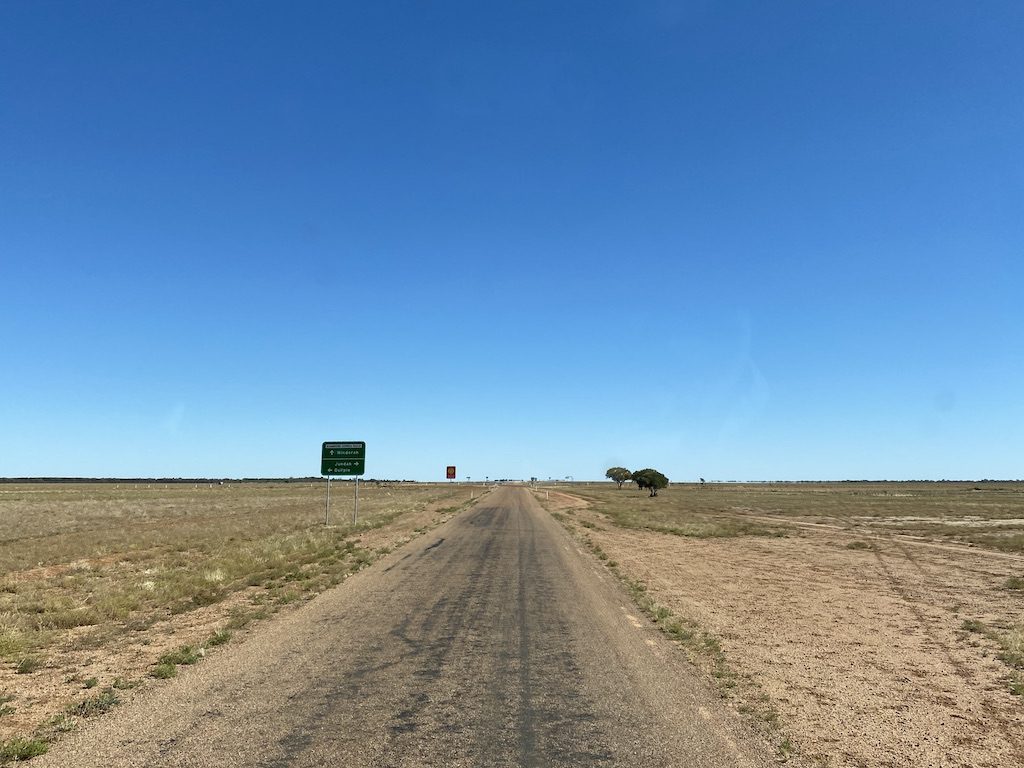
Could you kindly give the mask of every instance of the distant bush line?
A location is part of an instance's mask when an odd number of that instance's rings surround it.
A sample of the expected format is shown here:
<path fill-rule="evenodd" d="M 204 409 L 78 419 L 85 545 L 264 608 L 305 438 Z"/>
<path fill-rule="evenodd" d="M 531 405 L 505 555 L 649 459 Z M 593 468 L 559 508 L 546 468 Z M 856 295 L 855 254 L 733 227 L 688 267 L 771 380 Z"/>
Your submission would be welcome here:
<path fill-rule="evenodd" d="M 90 477 L 0 477 L 0 484 L 9 483 L 28 484 L 32 483 L 49 484 L 63 483 L 72 484 L 90 483 L 159 484 L 187 484 L 292 483 L 305 483 L 322 481 L 326 478 L 319 476 L 302 477 L 230 478 L 148 478 Z M 359 478 L 364 483 L 417 483 L 413 480 L 388 480 L 372 478 Z M 346 479 L 335 477 L 334 482 L 345 481 Z"/>

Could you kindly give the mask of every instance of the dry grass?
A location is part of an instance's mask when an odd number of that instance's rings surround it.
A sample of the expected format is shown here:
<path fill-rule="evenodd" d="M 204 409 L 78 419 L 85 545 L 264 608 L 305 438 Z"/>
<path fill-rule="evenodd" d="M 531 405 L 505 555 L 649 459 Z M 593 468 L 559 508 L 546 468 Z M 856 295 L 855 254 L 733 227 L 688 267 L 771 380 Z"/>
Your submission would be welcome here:
<path fill-rule="evenodd" d="M 0 720 L 0 739 L 21 738 L 57 712 L 60 722 L 35 733 L 45 737 L 72 726 L 81 706 L 96 712 L 95 701 L 83 697 L 84 681 L 121 688 L 129 678 L 172 677 L 178 665 L 196 662 L 205 648 L 228 642 L 231 632 L 337 584 L 384 553 L 462 507 L 470 499 L 466 489 L 448 485 L 360 486 L 360 523 L 352 526 L 352 486 L 347 483 L 332 483 L 332 527 L 324 527 L 324 485 L 299 483 L 212 485 L 0 484 L 0 691 L 8 691 L 14 712 Z M 25 746 L 15 740 L 6 753 L 16 755 Z"/>
<path fill-rule="evenodd" d="M 701 538 L 792 534 L 809 525 L 831 525 L 875 535 L 907 535 L 943 542 L 978 546 L 1008 552 L 1024 552 L 1024 483 L 1003 482 L 879 483 L 839 483 L 724 484 L 701 487 L 694 485 L 672 485 L 653 499 L 629 485 L 618 491 L 612 483 L 570 486 L 564 489 L 589 501 L 617 525 Z"/>

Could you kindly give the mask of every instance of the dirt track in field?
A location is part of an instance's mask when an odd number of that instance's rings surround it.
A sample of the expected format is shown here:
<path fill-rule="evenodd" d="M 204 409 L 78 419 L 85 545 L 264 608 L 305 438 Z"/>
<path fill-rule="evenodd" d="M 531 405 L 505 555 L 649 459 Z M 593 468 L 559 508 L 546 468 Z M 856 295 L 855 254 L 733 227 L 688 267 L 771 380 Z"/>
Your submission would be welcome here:
<path fill-rule="evenodd" d="M 997 658 L 998 648 L 989 638 L 962 628 L 971 619 L 993 626 L 1010 626 L 1024 615 L 1024 595 L 1001 588 L 1007 577 L 1021 573 L 1024 557 L 963 547 L 916 543 L 900 537 L 872 537 L 869 549 L 847 549 L 849 542 L 865 537 L 838 526 L 804 526 L 798 535 L 779 538 L 748 536 L 704 540 L 617 527 L 579 498 L 553 493 L 549 506 L 570 513 L 569 520 L 588 523 L 586 533 L 628 577 L 645 582 L 652 597 L 676 613 L 693 619 L 721 638 L 725 657 L 767 695 L 781 715 L 781 726 L 803 754 L 829 766 L 961 766 L 965 768 L 1024 766 L 1024 705 L 1007 690 L 1007 666 Z"/>
<path fill-rule="evenodd" d="M 734 713 L 730 711 L 663 635 L 638 617 L 623 588 L 539 507 L 525 488 L 500 488 L 474 507 L 279 620 L 262 626 L 245 642 L 223 650 L 168 683 L 142 692 L 111 715 L 62 740 L 36 765 L 81 768 L 88 766 L 260 766 L 264 768 L 316 766 L 633 766 L 637 768 L 767 766 L 772 762 L 767 745 Z"/>

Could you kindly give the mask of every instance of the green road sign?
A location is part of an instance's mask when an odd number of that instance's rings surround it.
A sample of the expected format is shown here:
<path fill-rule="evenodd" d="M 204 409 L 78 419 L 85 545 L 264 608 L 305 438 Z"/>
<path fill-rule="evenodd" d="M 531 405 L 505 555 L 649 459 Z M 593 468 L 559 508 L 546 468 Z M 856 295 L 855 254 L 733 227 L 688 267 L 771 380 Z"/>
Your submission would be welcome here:
<path fill-rule="evenodd" d="M 321 475 L 328 476 L 357 476 L 365 473 L 365 456 L 366 444 L 362 441 L 351 441 L 347 442 L 326 442 L 322 443 Z"/>

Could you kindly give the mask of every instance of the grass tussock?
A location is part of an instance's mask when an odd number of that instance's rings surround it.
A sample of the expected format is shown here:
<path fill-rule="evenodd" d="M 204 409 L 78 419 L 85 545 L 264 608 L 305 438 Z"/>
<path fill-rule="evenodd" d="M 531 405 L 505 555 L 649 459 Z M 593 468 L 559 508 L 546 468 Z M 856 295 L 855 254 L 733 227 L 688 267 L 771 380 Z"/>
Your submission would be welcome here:
<path fill-rule="evenodd" d="M 983 622 L 973 619 L 964 619 L 961 624 L 961 628 L 964 632 L 979 634 L 987 634 L 987 627 Z"/>
<path fill-rule="evenodd" d="M 1003 584 L 1003 589 L 1014 591 L 1024 590 L 1024 577 L 1014 575 L 1006 579 L 1006 580 Z"/>
<path fill-rule="evenodd" d="M 1011 670 L 1008 683 L 1012 694 L 1019 696 L 1024 696 L 1024 626 L 1017 626 L 1004 633 L 999 633 L 997 642 L 1000 646 L 999 659 L 1005 663 Z"/>
<path fill-rule="evenodd" d="M 67 713 L 75 717 L 86 718 L 93 717 L 107 712 L 120 702 L 119 698 L 113 688 L 106 688 L 97 694 L 74 704 L 68 707 Z"/>
<path fill-rule="evenodd" d="M 1018 625 L 1005 629 L 991 627 L 979 620 L 973 619 L 965 619 L 960 626 L 965 635 L 979 635 L 986 638 L 997 646 L 996 657 L 1007 666 L 1008 670 L 1006 682 L 1011 693 L 1018 696 L 1024 696 L 1024 625 Z M 978 644 L 974 640 L 971 644 Z"/>
<path fill-rule="evenodd" d="M 20 675 L 32 674 L 43 666 L 42 660 L 35 656 L 25 656 L 18 660 L 15 666 L 16 673 Z"/>
<path fill-rule="evenodd" d="M 207 645 L 213 647 L 219 646 L 229 642 L 232 636 L 232 632 L 225 630 L 217 630 L 207 641 Z"/>
<path fill-rule="evenodd" d="M 45 754 L 48 750 L 48 744 L 42 740 L 17 737 L 0 743 L 0 764 L 27 760 Z"/>
<path fill-rule="evenodd" d="M 159 658 L 159 663 L 163 664 L 184 665 L 191 665 L 197 663 L 203 656 L 202 649 L 189 645 L 184 645 L 179 648 L 164 654 Z"/>
<path fill-rule="evenodd" d="M 150 672 L 150 676 L 157 679 L 167 679 L 175 677 L 177 674 L 177 666 L 173 664 L 161 662 L 153 666 Z"/>
<path fill-rule="evenodd" d="M 150 671 L 150 676 L 159 679 L 167 679 L 177 676 L 178 666 L 188 666 L 198 663 L 205 655 L 205 648 L 188 645 L 184 645 L 161 655 Z"/>
<path fill-rule="evenodd" d="M 27 644 L 26 631 L 18 626 L 8 624 L 0 627 L 0 659 L 8 660 L 21 654 L 26 650 Z"/>
<path fill-rule="evenodd" d="M 50 742 L 62 734 L 74 731 L 77 728 L 79 720 L 65 711 L 55 715 L 46 720 L 41 727 L 37 729 L 35 736 L 39 739 L 45 742 Z"/>

